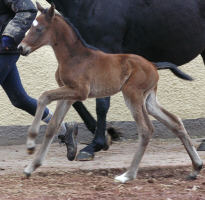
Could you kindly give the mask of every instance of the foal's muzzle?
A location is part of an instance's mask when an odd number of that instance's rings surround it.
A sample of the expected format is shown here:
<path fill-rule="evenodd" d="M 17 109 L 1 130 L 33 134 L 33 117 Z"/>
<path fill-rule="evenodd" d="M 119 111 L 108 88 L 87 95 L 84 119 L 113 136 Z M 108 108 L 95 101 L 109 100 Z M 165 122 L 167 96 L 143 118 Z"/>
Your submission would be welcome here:
<path fill-rule="evenodd" d="M 18 51 L 21 55 L 26 56 L 30 54 L 31 52 L 31 48 L 24 43 L 20 43 L 17 48 Z"/>

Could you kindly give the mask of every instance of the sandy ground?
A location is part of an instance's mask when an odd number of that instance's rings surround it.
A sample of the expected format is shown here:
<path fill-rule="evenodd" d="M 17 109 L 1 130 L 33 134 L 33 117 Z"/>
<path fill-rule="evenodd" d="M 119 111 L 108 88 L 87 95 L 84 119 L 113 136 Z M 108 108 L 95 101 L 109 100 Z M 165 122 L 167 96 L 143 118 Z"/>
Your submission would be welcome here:
<path fill-rule="evenodd" d="M 104 151 L 97 153 L 94 160 L 86 162 L 67 162 L 65 146 L 61 146 L 56 143 L 52 145 L 43 166 L 33 173 L 30 179 L 26 179 L 22 173 L 24 167 L 32 160 L 33 156 L 27 155 L 25 145 L 5 146 L 0 146 L 0 200 L 5 200 L 9 199 L 16 200 L 79 200 L 84 199 L 91 200 L 102 199 L 125 200 L 140 199 L 153 200 L 157 199 L 169 200 L 176 199 L 205 200 L 205 170 L 202 171 L 197 180 L 187 182 L 186 178 L 191 170 L 191 162 L 181 143 L 177 139 L 167 140 L 159 140 L 153 139 L 149 145 L 141 164 L 137 179 L 126 184 L 115 183 L 113 178 L 123 172 L 130 163 L 137 146 L 137 142 L 131 141 L 126 141 L 113 144 L 108 151 Z M 205 152 L 199 152 L 200 157 L 205 161 Z M 198 145 L 199 141 L 195 140 L 193 144 Z M 84 145 L 79 145 L 80 150 Z"/>

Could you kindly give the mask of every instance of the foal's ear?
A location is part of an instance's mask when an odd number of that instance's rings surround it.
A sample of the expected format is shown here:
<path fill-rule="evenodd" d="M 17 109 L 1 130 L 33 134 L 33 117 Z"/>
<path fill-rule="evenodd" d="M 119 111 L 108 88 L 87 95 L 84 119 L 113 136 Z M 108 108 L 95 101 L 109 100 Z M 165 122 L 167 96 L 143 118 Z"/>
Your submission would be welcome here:
<path fill-rule="evenodd" d="M 37 9 L 42 13 L 46 10 L 39 4 L 41 3 L 36 2 Z"/>
<path fill-rule="evenodd" d="M 55 6 L 52 2 L 51 5 L 51 6 L 48 10 L 46 16 L 47 14 L 48 19 L 52 19 L 55 15 Z"/>

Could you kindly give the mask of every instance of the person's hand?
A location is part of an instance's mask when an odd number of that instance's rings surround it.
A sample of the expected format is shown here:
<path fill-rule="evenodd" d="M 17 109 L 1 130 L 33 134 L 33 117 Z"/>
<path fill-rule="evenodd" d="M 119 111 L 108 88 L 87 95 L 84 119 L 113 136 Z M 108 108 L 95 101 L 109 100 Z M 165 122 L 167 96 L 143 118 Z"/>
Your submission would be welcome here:
<path fill-rule="evenodd" d="M 12 50 L 16 49 L 16 44 L 13 38 L 8 36 L 2 36 L 1 43 L 2 49 L 5 50 Z"/>

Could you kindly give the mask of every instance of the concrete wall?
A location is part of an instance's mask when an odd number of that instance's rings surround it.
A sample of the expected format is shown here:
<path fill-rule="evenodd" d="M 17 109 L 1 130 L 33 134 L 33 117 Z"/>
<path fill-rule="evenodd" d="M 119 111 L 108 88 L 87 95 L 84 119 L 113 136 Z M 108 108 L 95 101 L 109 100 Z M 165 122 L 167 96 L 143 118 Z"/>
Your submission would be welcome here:
<path fill-rule="evenodd" d="M 205 69 L 201 57 L 197 57 L 196 59 L 180 68 L 195 78 L 196 79 L 192 82 L 183 81 L 177 78 L 169 71 L 160 71 L 160 80 L 158 90 L 158 97 L 160 103 L 170 111 L 178 115 L 184 119 L 194 119 L 202 117 L 205 117 L 205 92 Z M 18 68 L 21 76 L 22 82 L 28 94 L 37 99 L 43 91 L 56 88 L 55 78 L 54 75 L 57 63 L 53 53 L 50 47 L 44 47 L 27 57 L 21 57 L 18 63 Z M 2 89 L 1 88 L 0 103 L 1 112 L 0 115 L 0 126 L 17 125 L 27 125 L 31 124 L 33 117 L 25 112 L 13 107 Z M 111 106 L 108 116 L 108 121 L 131 121 L 133 120 L 128 110 L 124 104 L 124 101 L 121 94 L 118 94 L 112 97 Z M 66 118 L 66 121 L 81 121 L 81 120 L 72 108 Z M 95 115 L 95 100 L 92 99 L 85 102 L 89 110 Z M 48 107 L 54 112 L 55 103 L 53 103 Z M 46 4 L 43 0 L 40 0 L 41 3 Z"/>

